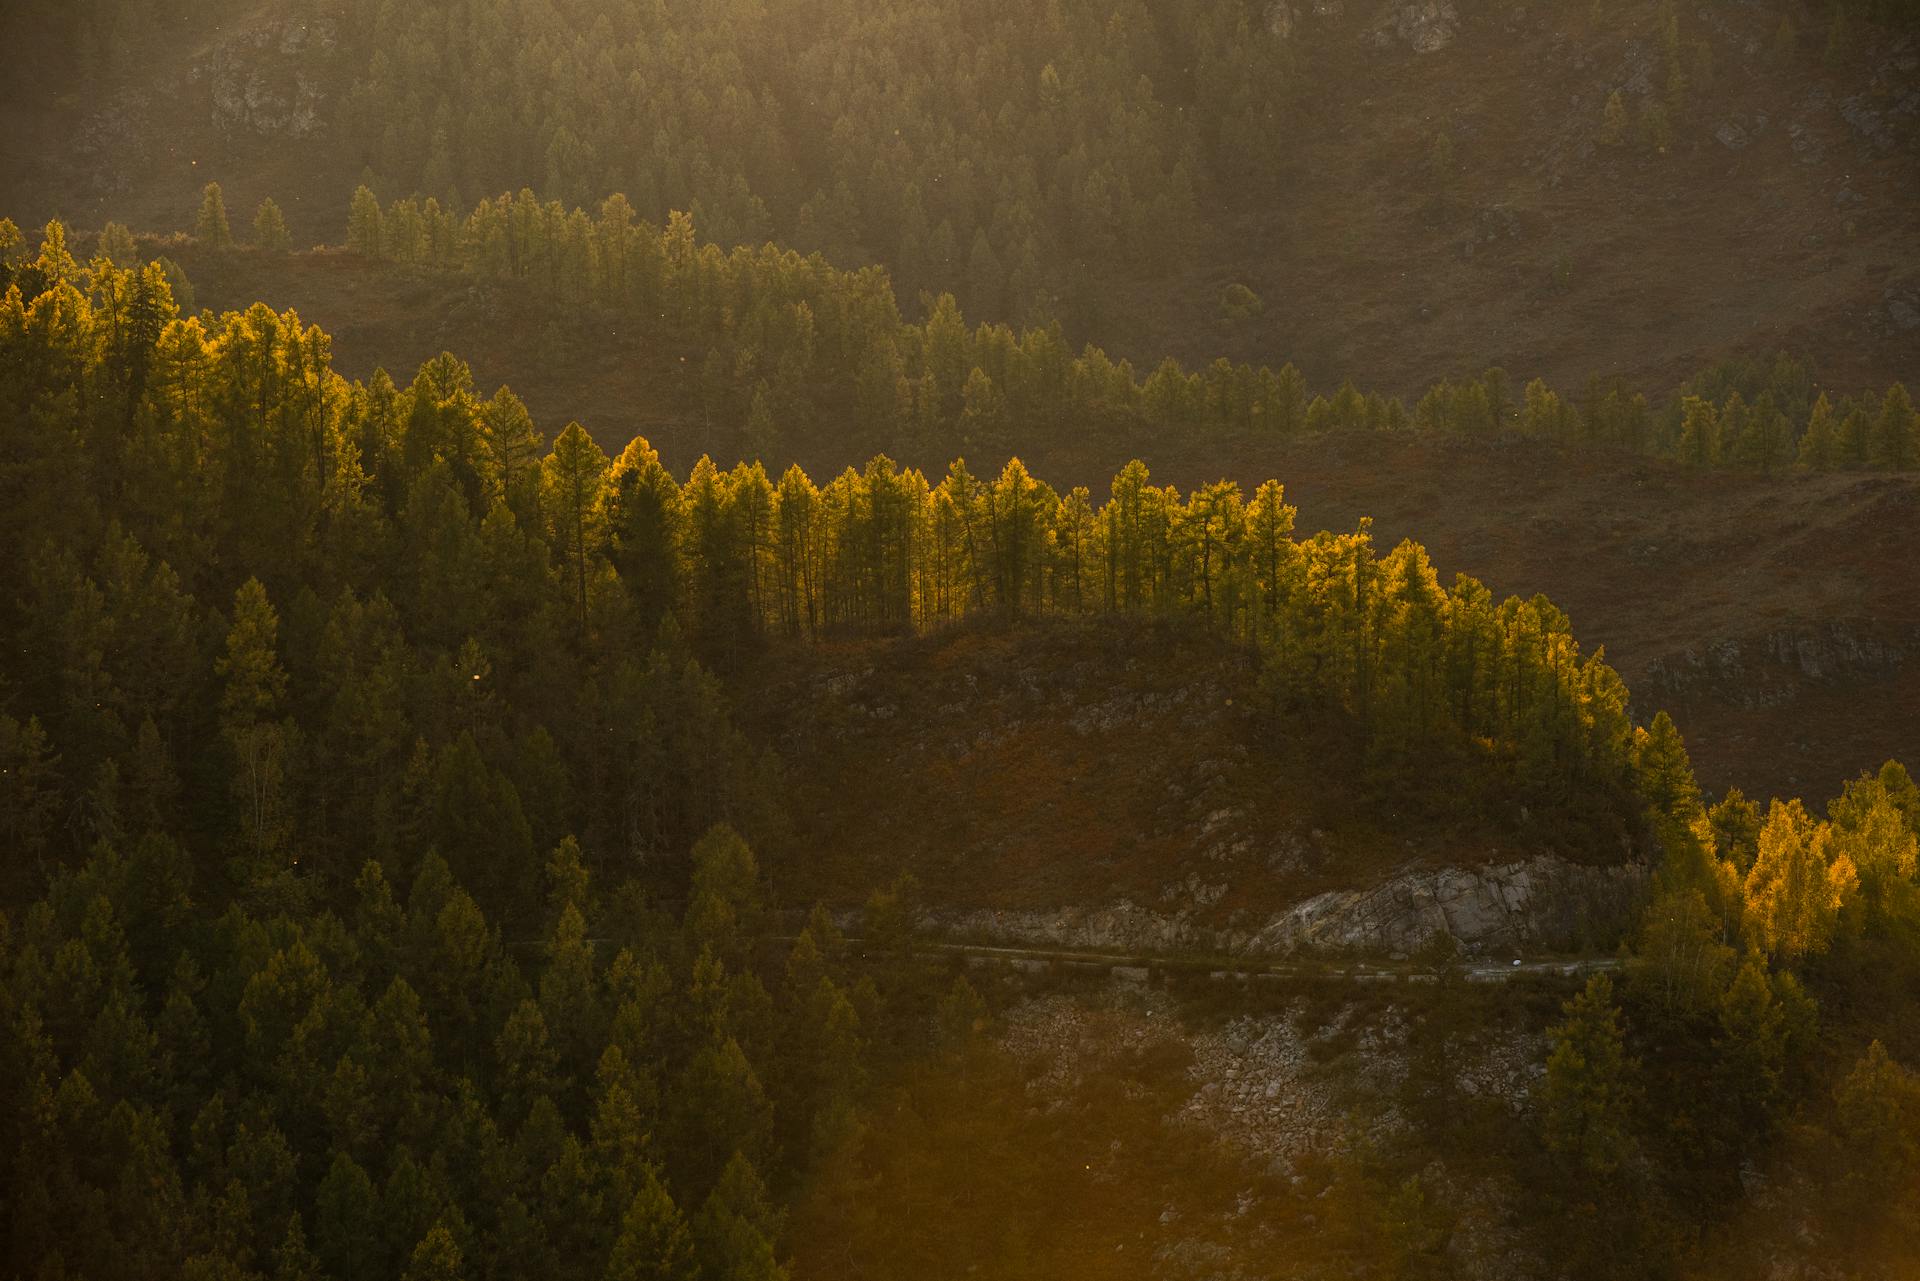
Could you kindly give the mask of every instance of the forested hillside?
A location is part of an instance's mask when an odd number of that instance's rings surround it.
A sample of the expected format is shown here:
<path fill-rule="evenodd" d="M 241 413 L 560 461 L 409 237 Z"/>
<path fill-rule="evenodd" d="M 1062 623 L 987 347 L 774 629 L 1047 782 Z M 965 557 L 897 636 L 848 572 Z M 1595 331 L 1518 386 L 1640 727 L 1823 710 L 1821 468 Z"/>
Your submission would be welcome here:
<path fill-rule="evenodd" d="M 1152 457 L 1156 475 L 1196 487 L 1229 475 L 1250 491 L 1272 474 L 1288 475 L 1311 520 L 1340 527 L 1377 515 L 1393 537 L 1419 536 L 1448 574 L 1469 569 L 1503 592 L 1567 601 L 1643 687 L 1670 699 L 1717 785 L 1756 780 L 1783 791 L 1828 787 L 1888 753 L 1920 749 L 1906 717 L 1920 670 L 1904 660 L 1920 636 L 1920 599 L 1891 549 L 1920 532 L 1910 499 L 1919 420 L 1903 385 L 1857 395 L 1830 392 L 1804 362 L 1785 356 L 1718 362 L 1669 397 L 1614 381 L 1564 393 L 1536 380 L 1521 388 L 1502 368 L 1439 384 L 1411 402 L 1351 385 L 1313 390 L 1294 367 L 1158 365 L 1148 376 L 1090 346 L 1071 356 L 1059 331 L 969 325 L 944 295 L 924 326 L 900 321 L 885 279 L 771 249 L 722 254 L 677 219 L 664 231 L 639 223 L 618 199 L 591 218 L 522 193 L 457 220 L 431 202 L 354 200 L 341 226 L 362 252 L 289 254 L 272 246 L 279 207 L 228 211 L 219 188 L 202 194 L 194 237 L 135 237 L 117 224 L 76 243 L 128 265 L 160 252 L 176 296 L 225 308 L 263 296 L 326 324 L 339 368 L 357 377 L 426 363 L 446 348 L 472 353 L 476 383 L 514 386 L 543 436 L 581 420 L 611 455 L 642 434 L 682 473 L 703 454 L 798 460 L 822 475 L 879 451 L 938 480 L 955 453 L 1019 452 L 1040 474 L 1099 493 L 1132 457 Z M 1677 466 L 1642 466 L 1622 451 L 1669 459 Z M 1732 530 L 1776 529 L 1781 538 L 1728 537 Z"/>
<path fill-rule="evenodd" d="M 338 376 L 325 332 L 273 311 L 180 316 L 165 267 L 75 263 L 56 223 L 33 257 L 10 253 L 0 311 L 0 557 L 24 570 L 0 607 L 0 836 L 7 846 L 0 932 L 4 1250 L 13 1271 L 42 1277 L 669 1277 L 966 1274 L 970 1256 L 1014 1276 L 1082 1238 L 1019 1209 L 972 1225 L 962 1250 L 928 1253 L 941 1228 L 889 1197 L 954 1186 L 981 1156 L 958 1122 L 1027 1107 L 980 991 L 916 946 L 913 880 L 873 884 L 856 952 L 822 911 L 791 937 L 774 912 L 819 829 L 793 823 L 794 778 L 818 798 L 821 739 L 786 747 L 760 734 L 779 664 L 969 625 L 1015 633 L 1093 614 L 1228 646 L 1257 670 L 1248 732 L 1295 740 L 1312 784 L 1388 810 L 1401 831 L 1480 829 L 1598 859 L 1658 856 L 1660 868 L 1620 986 L 1596 977 L 1543 1035 L 1540 1083 L 1513 1112 L 1466 1109 L 1433 1064 L 1476 1018 L 1437 988 L 1398 1124 L 1354 1122 L 1330 1160 L 1269 1191 L 1242 1250 L 1298 1239 L 1309 1275 L 1477 1275 L 1446 1243 L 1497 1222 L 1511 1250 L 1575 1277 L 1738 1275 L 1783 1248 L 1865 1277 L 1906 1265 L 1919 1178 L 1917 791 L 1897 763 L 1857 778 L 1826 807 L 1704 798 L 1669 719 L 1630 716 L 1626 686 L 1547 599 L 1497 601 L 1470 577 L 1442 587 L 1418 543 L 1377 552 L 1367 528 L 1301 537 L 1279 483 L 1163 488 L 1136 462 L 1094 494 L 1053 488 L 1011 460 L 989 480 L 957 461 L 936 480 L 881 457 L 822 480 L 753 463 L 670 472 L 642 439 L 610 459 L 578 424 L 546 443 L 510 391 L 482 400 L 456 357 L 434 359 L 405 387 Z M 1038 1169 L 1097 1213 L 1105 1172 Z M 1187 1161 L 1231 1179 L 1231 1158 L 1189 1146 Z M 1140 1249 L 1112 1274 L 1148 1275 L 1153 1256 Z M 1111 1117 L 1112 1093 L 1074 1103 Z"/>
<path fill-rule="evenodd" d="M 382 202 L 431 200 L 462 215 L 481 199 L 530 187 L 570 210 L 622 193 L 637 216 L 663 226 L 677 209 L 723 248 L 772 240 L 847 267 L 886 266 L 916 320 L 920 294 L 953 293 L 971 316 L 1020 326 L 1060 320 L 1075 347 L 1088 337 L 1133 360 L 1296 362 L 1317 387 L 1347 378 L 1400 395 L 1496 364 L 1573 387 L 1597 376 L 1671 383 L 1730 351 L 1784 346 L 1811 356 L 1849 392 L 1907 376 L 1920 290 L 1909 268 L 1919 231 L 1909 201 L 1920 94 L 1908 6 L 1893 3 L 1715 4 L 1689 11 L 1647 0 L 1570 12 L 1532 3 L 1195 0 L 1041 6 L 893 0 L 885 4 L 530 4 L 507 0 L 398 6 L 343 0 L 325 4 L 16 6 L 6 28 L 37 55 L 22 61 L 0 195 L 12 210 L 155 229 L 183 226 L 201 183 L 223 180 L 247 208 L 272 195 L 300 246 L 339 238 L 334 199 L 363 180 Z"/>

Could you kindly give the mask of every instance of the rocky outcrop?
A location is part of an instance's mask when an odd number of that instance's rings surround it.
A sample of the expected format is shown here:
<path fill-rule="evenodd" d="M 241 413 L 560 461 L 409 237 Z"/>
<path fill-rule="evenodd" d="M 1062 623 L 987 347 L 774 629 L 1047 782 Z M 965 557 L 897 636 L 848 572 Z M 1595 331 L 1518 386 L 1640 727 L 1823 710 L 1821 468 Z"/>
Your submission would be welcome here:
<path fill-rule="evenodd" d="M 1397 40 L 1419 54 L 1436 52 L 1453 43 L 1460 20 L 1453 0 L 1415 0 L 1411 3 L 1391 3 L 1372 29 L 1371 34 L 1375 43 L 1385 46 Z"/>
<path fill-rule="evenodd" d="M 1755 636 L 1725 638 L 1654 661 L 1636 680 L 1636 689 L 1679 695 L 1710 691 L 1749 711 L 1791 703 L 1805 683 L 1830 683 L 1861 679 L 1879 679 L 1895 674 L 1920 644 L 1920 627 L 1882 625 L 1835 618 L 1815 626 L 1777 630 Z"/>
<path fill-rule="evenodd" d="M 1445 868 L 1412 870 L 1368 890 L 1326 892 L 1300 903 L 1236 946 L 1236 952 L 1285 955 L 1304 951 L 1410 953 L 1446 938 L 1468 955 L 1573 947 L 1610 933 L 1630 915 L 1647 881 L 1646 867 L 1632 863 L 1597 867 L 1544 856 L 1525 861 L 1475 868 Z"/>
<path fill-rule="evenodd" d="M 310 20 L 295 18 L 265 20 L 223 39 L 193 66 L 189 80 L 205 87 L 210 99 L 213 122 L 225 135 L 306 139 L 325 131 L 323 84 L 328 82 L 326 68 L 338 51 L 338 38 L 333 19 L 321 17 Z"/>
<path fill-rule="evenodd" d="M 929 911 L 922 916 L 922 927 L 935 934 L 1016 946 L 1053 946 L 1106 951 L 1129 955 L 1166 954 L 1224 950 L 1219 937 L 1184 911 L 1172 914 L 1157 913 L 1122 899 L 1111 904 L 1031 910 L 966 909 Z"/>
<path fill-rule="evenodd" d="M 1257 957 L 1326 953 L 1409 954 L 1446 939 L 1465 956 L 1572 948 L 1611 938 L 1628 921 L 1645 888 L 1648 873 L 1644 864 L 1582 865 L 1549 855 L 1477 868 L 1412 869 L 1368 889 L 1322 892 L 1253 927 L 1217 927 L 1201 922 L 1192 912 L 1158 913 L 1123 900 L 1109 904 L 1034 911 L 965 910 L 928 913 L 923 924 L 940 933 L 1010 945 L 1071 947 L 1135 955 L 1162 953 L 1213 953 Z"/>

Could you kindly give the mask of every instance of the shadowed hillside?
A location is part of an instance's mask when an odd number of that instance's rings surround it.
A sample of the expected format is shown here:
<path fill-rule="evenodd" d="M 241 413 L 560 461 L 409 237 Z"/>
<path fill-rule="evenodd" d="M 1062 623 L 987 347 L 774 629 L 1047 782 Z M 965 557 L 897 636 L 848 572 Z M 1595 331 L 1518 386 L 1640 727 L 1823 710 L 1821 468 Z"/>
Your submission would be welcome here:
<path fill-rule="evenodd" d="M 219 179 L 240 211 L 274 196 L 299 246 L 342 240 L 348 191 L 368 177 L 384 200 L 417 193 L 459 203 L 524 185 L 587 207 L 622 189 L 646 219 L 693 207 L 704 233 L 724 243 L 770 237 L 846 265 L 886 264 L 909 302 L 923 290 L 952 290 L 977 319 L 1062 318 L 1069 334 L 1149 364 L 1164 356 L 1297 363 L 1310 380 L 1413 394 L 1435 379 L 1496 364 L 1570 388 L 1597 376 L 1668 385 L 1729 352 L 1792 348 L 1842 386 L 1910 378 L 1920 332 L 1919 207 L 1920 49 L 1910 34 L 1821 6 L 1717 3 L 1681 12 L 1648 0 L 1594 7 L 1513 0 L 1232 0 L 1136 6 L 1118 29 L 1104 10 L 900 3 L 703 15 L 683 61 L 639 53 L 659 42 L 638 16 L 593 31 L 622 61 L 603 67 L 584 20 L 505 2 L 497 25 L 440 22 L 435 5 L 373 18 L 370 5 L 227 5 L 139 30 L 73 34 L 49 17 L 18 34 L 51 47 L 22 78 L 0 154 L 0 203 L 19 215 L 164 231 L 189 226 L 201 184 Z M 905 122 L 866 96 L 913 76 Z M 1223 310 L 1223 289 L 1248 285 L 1259 305 Z M 467 102 L 490 58 L 502 89 Z M 1050 171 L 1077 144 L 1076 170 Z M 698 111 L 731 90 L 728 112 Z M 91 84 L 53 69 L 94 68 Z M 908 186 L 925 207 L 898 210 Z"/>

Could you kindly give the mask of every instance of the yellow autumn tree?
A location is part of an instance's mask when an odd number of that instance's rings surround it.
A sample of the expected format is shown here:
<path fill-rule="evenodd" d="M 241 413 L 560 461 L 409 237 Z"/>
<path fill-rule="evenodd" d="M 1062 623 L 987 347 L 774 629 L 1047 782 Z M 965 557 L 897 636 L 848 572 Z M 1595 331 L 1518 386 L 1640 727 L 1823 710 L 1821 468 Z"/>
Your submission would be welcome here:
<path fill-rule="evenodd" d="M 1756 860 L 1746 879 L 1744 920 L 1750 942 L 1768 954 L 1789 958 L 1822 952 L 1828 947 L 1840 907 L 1859 886 L 1855 865 L 1844 852 L 1835 852 L 1830 826 L 1812 819 L 1798 800 L 1774 801 L 1760 833 Z"/>

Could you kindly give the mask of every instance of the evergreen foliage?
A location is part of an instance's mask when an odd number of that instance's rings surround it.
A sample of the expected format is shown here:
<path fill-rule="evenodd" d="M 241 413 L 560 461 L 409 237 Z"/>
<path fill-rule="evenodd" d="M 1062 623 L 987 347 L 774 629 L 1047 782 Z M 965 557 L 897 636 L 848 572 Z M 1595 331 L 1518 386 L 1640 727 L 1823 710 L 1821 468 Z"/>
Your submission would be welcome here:
<path fill-rule="evenodd" d="M 254 243 L 259 249 L 271 253 L 285 253 L 290 247 L 290 238 L 284 215 L 276 202 L 270 197 L 262 200 L 257 209 L 253 223 Z"/>
<path fill-rule="evenodd" d="M 220 249 L 231 247 L 233 240 L 225 208 L 223 195 L 220 185 L 216 182 L 207 184 L 203 192 L 203 200 L 195 220 L 194 233 L 195 239 L 211 248 Z"/>
<path fill-rule="evenodd" d="M 1875 1251 L 1910 1219 L 1916 1105 L 1909 1052 L 1842 1040 L 1851 1069 L 1823 1071 L 1815 999 L 1846 1016 L 1903 1006 L 1920 971 L 1920 788 L 1896 765 L 1857 780 L 1818 817 L 1798 801 L 1703 803 L 1671 720 L 1634 727 L 1621 680 L 1546 599 L 1499 601 L 1468 577 L 1444 587 L 1417 543 L 1378 551 L 1369 528 L 1299 537 L 1281 485 L 1163 487 L 1136 461 L 1102 495 L 1056 490 L 1012 459 L 994 475 L 903 470 L 882 455 L 827 480 L 704 459 L 681 479 L 639 440 L 613 460 L 576 424 L 545 449 L 510 392 L 482 398 L 458 358 L 435 357 L 406 385 L 338 376 L 327 336 L 289 311 L 183 315 L 163 268 L 76 262 L 57 223 L 31 260 L 0 234 L 0 559 L 22 571 L 0 614 L 8 670 L 0 689 L 0 1059 L 14 1088 L 0 1108 L 1 1232 L 14 1271 L 45 1276 L 782 1276 L 783 1197 L 818 1170 L 858 1187 L 865 1089 L 926 1055 L 979 1056 L 984 1003 L 914 945 L 911 881 L 875 894 L 857 963 L 824 913 L 768 957 L 769 873 L 754 853 L 779 832 L 779 765 L 738 720 L 724 677 L 769 647 L 1049 615 L 1151 617 L 1232 639 L 1260 657 L 1268 714 L 1352 740 L 1377 778 L 1432 777 L 1487 813 L 1539 806 L 1560 829 L 1665 848 L 1660 886 L 1619 993 L 1603 975 L 1566 1006 L 1535 1101 L 1543 1188 L 1583 1231 L 1590 1273 L 1629 1247 L 1649 1259 L 1726 1203 L 1744 1162 L 1775 1154 L 1873 1172 L 1893 1193 L 1810 1200 L 1812 1220 Z M 1199 418 L 1239 371 L 1135 379 L 1094 352 L 1069 361 L 1051 334 L 968 333 L 949 299 L 912 331 L 920 394 L 989 439 L 1036 406 L 1105 395 L 1170 423 Z M 684 220 L 661 236 L 650 298 L 708 341 L 740 324 L 790 325 L 778 350 L 845 368 L 860 323 L 843 308 L 724 306 L 708 290 L 836 278 L 790 255 L 699 251 Z M 1421 415 L 1472 429 L 1576 433 L 1588 419 L 1537 382 L 1514 404 L 1501 371 L 1425 397 Z M 1407 1174 L 1363 1205 L 1402 1263 L 1441 1259 L 1437 1185 Z M 1765 411 L 1821 413 L 1777 368 L 1763 390 L 1698 388 L 1701 439 L 1752 441 Z M 1886 466 L 1914 417 L 1897 388 L 1834 435 Z M 1296 383 L 1268 374 L 1263 413 L 1366 417 L 1358 391 L 1306 405 Z M 889 295 L 872 294 L 875 331 L 902 342 Z M 1617 395 L 1592 415 L 1636 415 Z"/>

